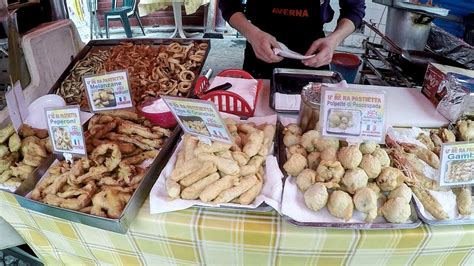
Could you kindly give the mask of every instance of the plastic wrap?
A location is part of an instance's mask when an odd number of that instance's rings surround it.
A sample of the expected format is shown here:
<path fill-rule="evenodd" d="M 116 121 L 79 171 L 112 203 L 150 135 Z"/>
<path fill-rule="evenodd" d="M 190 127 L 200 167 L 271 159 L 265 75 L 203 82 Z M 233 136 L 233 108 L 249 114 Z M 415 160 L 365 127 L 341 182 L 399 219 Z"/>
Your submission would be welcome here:
<path fill-rule="evenodd" d="M 458 62 L 462 64 L 467 68 L 474 69 L 474 48 L 460 39 L 457 38 L 438 27 L 433 25 L 429 36 L 427 44 L 429 48 L 437 54 L 448 58 Z"/>
<path fill-rule="evenodd" d="M 437 107 L 437 109 L 444 117 L 453 122 L 457 120 L 460 117 L 466 115 L 471 115 L 474 111 L 474 79 L 463 75 L 452 73 L 448 73 L 446 79 L 440 85 L 438 91 L 442 97 L 442 98 Z"/>

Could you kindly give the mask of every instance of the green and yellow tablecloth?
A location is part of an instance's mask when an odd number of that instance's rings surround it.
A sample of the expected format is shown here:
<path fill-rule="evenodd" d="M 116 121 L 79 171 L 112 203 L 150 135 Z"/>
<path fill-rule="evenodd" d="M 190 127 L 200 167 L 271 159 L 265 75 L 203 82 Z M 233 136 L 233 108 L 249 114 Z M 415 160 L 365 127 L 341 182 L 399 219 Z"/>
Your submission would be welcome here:
<path fill-rule="evenodd" d="M 122 235 L 59 219 L 22 208 L 11 194 L 0 192 L 0 215 L 12 224 L 46 265 L 63 263 L 70 264 L 107 264 L 124 265 L 147 264 L 153 265 L 184 264 L 228 265 L 233 264 L 268 265 L 313 265 L 317 263 L 324 265 L 350 263 L 364 265 L 398 265 L 403 264 L 436 265 L 474 265 L 474 225 L 437 227 L 423 226 L 417 229 L 373 231 L 300 228 L 289 224 L 275 212 L 264 213 L 196 208 L 166 214 L 150 215 L 148 200 L 144 203 L 126 235 Z"/>
<path fill-rule="evenodd" d="M 185 8 L 185 11 L 187 15 L 195 13 L 199 8 L 201 6 L 209 3 L 211 0 L 140 0 L 138 7 L 139 7 L 140 16 L 144 16 L 156 11 L 160 10 L 165 9 L 170 6 L 172 6 L 172 2 L 182 2 Z"/>

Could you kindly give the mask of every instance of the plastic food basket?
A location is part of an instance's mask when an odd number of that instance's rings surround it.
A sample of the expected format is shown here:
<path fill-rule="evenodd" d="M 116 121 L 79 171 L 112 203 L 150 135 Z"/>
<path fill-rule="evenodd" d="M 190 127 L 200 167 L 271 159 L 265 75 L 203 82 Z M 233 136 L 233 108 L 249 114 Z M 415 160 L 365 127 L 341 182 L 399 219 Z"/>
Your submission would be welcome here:
<path fill-rule="evenodd" d="M 263 85 L 262 80 L 258 80 L 255 99 L 253 104 L 254 108 L 252 109 L 247 101 L 237 94 L 233 92 L 225 91 L 213 91 L 208 93 L 204 93 L 209 89 L 210 84 L 209 80 L 204 76 L 200 76 L 195 84 L 194 94 L 203 100 L 208 100 L 214 102 L 217 106 L 219 111 L 236 115 L 247 118 L 254 116 L 255 109 L 259 93 Z M 227 69 L 217 74 L 216 76 L 249 79 L 254 79 L 248 72 L 237 69 Z"/>

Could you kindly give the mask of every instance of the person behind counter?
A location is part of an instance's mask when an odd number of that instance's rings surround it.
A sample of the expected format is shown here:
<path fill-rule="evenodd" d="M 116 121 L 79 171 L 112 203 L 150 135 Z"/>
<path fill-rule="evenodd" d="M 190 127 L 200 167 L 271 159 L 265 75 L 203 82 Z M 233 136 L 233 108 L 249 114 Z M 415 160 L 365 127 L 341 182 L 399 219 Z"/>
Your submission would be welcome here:
<path fill-rule="evenodd" d="M 335 31 L 326 37 L 323 31 L 323 24 L 332 20 L 335 12 L 330 7 L 330 0 L 247 0 L 245 11 L 241 0 L 221 0 L 219 6 L 226 21 L 247 39 L 243 69 L 249 72 L 256 78 L 270 78 L 275 67 L 295 68 L 319 68 L 328 69 L 328 65 L 337 46 L 359 26 L 365 14 L 365 0 L 339 0 L 340 8 L 340 16 Z M 304 55 L 317 55 L 313 58 L 304 60 L 285 59 L 274 54 L 273 48 L 280 48 L 277 41 L 286 45 L 289 49 Z"/>

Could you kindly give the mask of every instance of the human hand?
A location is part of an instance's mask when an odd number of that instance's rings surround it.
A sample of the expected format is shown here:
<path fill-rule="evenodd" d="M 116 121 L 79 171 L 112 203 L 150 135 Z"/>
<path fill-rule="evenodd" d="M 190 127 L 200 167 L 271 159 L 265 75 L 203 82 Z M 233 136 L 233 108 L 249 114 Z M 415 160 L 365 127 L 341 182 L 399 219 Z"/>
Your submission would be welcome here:
<path fill-rule="evenodd" d="M 309 59 L 301 60 L 304 65 L 317 68 L 322 66 L 327 65 L 331 62 L 333 54 L 338 44 L 338 43 L 329 37 L 325 37 L 314 41 L 308 50 L 305 55 L 307 56 L 311 55 L 316 54 L 315 56 Z"/>
<path fill-rule="evenodd" d="M 282 61 L 283 57 L 275 55 L 272 48 L 280 48 L 277 41 L 275 37 L 261 30 L 256 28 L 255 30 L 248 34 L 247 39 L 251 45 L 257 58 L 267 63 L 276 63 Z"/>

